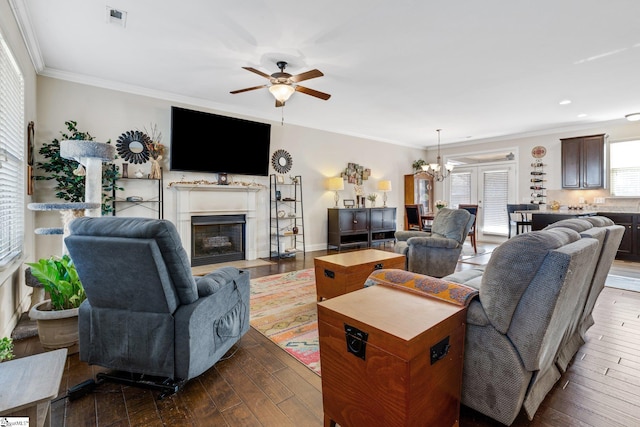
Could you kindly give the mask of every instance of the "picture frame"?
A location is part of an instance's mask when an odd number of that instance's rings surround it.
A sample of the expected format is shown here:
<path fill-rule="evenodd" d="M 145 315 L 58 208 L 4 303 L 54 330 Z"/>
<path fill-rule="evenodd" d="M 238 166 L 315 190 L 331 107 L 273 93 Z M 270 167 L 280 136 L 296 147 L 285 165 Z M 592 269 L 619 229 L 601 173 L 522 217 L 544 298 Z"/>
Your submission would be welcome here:
<path fill-rule="evenodd" d="M 355 205 L 355 200 L 353 199 L 343 199 L 343 204 L 345 208 L 353 208 Z"/>

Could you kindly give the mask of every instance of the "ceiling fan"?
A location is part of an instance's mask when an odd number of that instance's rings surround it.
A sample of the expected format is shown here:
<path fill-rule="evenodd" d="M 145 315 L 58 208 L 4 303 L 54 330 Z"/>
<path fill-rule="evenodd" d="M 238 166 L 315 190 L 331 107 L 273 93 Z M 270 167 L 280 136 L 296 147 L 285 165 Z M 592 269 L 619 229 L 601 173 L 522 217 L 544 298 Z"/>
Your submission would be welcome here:
<path fill-rule="evenodd" d="M 332 95 L 298 85 L 297 83 L 314 78 L 324 76 L 322 72 L 316 69 L 295 75 L 292 75 L 284 71 L 288 63 L 280 60 L 276 65 L 281 71 L 269 75 L 251 67 L 241 67 L 247 70 L 255 73 L 269 80 L 271 85 L 268 84 L 237 90 L 229 92 L 235 94 L 267 87 L 276 99 L 275 107 L 283 107 L 288 99 L 295 91 L 307 94 L 327 101 Z"/>

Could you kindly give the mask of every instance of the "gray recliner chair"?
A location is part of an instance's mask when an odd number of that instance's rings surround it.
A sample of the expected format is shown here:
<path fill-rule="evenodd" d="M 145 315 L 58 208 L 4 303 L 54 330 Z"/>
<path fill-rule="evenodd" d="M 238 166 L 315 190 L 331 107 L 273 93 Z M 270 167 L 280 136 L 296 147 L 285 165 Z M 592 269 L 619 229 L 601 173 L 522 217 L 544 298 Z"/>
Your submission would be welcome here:
<path fill-rule="evenodd" d="M 79 330 L 80 360 L 115 370 L 113 376 L 102 373 L 97 378 L 147 386 L 152 382 L 144 376 L 158 377 L 157 388 L 165 395 L 177 391 L 184 382 L 201 374 L 214 365 L 249 329 L 250 273 L 231 267 L 222 267 L 203 277 L 193 277 L 189 261 L 174 224 L 169 221 L 143 218 L 107 217 L 84 217 L 73 220 L 70 225 L 70 234 L 64 241 L 76 266 L 87 295 L 79 310 Z"/>
<path fill-rule="evenodd" d="M 431 226 L 431 232 L 417 231 L 399 231 L 395 232 L 396 244 L 393 248 L 395 252 L 406 256 L 407 262 L 407 270 L 413 272 L 440 278 L 454 272 L 465 241 L 476 217 L 464 209 L 454 209 L 442 208 L 437 213 Z"/>
<path fill-rule="evenodd" d="M 561 376 L 555 361 L 575 318 L 576 296 L 580 295 L 592 271 L 588 267 L 597 261 L 600 242 L 595 238 L 583 237 L 575 231 L 563 226 L 547 230 L 535 231 L 514 236 L 496 248 L 484 270 L 462 271 L 445 277 L 444 279 L 476 287 L 480 294 L 468 307 L 464 357 L 462 403 L 506 425 L 510 425 L 522 408 L 532 418 L 544 398 Z"/>
<path fill-rule="evenodd" d="M 623 226 L 615 224 L 611 219 L 600 216 L 567 219 L 556 222 L 547 226 L 544 230 L 562 227 L 569 228 L 578 232 L 583 237 L 594 238 L 601 242 L 596 261 L 587 266 L 588 271 L 587 280 L 583 288 L 574 295 L 574 314 L 558 353 L 556 364 L 563 373 L 579 349 L 585 342 L 585 333 L 594 323 L 592 312 L 597 299 L 604 287 L 606 279 L 616 255 L 625 230 Z"/>

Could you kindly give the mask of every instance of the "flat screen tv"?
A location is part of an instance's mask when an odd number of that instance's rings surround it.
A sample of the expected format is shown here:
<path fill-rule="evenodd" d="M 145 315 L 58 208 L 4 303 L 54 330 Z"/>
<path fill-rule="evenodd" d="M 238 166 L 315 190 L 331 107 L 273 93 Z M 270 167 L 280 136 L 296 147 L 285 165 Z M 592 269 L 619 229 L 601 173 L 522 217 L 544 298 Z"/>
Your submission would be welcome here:
<path fill-rule="evenodd" d="M 267 176 L 269 171 L 271 125 L 252 121 L 181 108 L 172 105 L 170 157 L 170 170 L 175 171 L 182 171 Z"/>

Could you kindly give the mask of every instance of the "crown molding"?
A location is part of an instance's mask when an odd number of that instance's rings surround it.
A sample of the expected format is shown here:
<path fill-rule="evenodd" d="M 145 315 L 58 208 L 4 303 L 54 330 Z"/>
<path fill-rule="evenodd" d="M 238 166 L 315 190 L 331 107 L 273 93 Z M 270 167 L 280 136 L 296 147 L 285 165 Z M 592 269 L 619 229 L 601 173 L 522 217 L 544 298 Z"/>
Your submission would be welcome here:
<path fill-rule="evenodd" d="M 44 61 L 29 15 L 27 11 L 27 4 L 25 0 L 9 0 L 10 6 L 24 41 L 29 55 L 36 72 L 39 74 L 45 68 Z"/>

